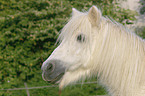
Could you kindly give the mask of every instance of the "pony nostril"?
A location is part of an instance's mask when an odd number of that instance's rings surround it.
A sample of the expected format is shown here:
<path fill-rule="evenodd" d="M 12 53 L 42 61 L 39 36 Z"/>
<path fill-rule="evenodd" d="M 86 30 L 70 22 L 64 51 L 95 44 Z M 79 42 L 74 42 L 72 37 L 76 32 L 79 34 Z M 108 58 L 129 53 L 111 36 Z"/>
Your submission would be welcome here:
<path fill-rule="evenodd" d="M 51 70 L 53 66 L 54 65 L 50 63 L 48 67 L 48 70 Z"/>
<path fill-rule="evenodd" d="M 51 72 L 53 72 L 55 67 L 56 66 L 52 63 L 49 63 L 48 67 L 47 65 L 47 70 Z"/>

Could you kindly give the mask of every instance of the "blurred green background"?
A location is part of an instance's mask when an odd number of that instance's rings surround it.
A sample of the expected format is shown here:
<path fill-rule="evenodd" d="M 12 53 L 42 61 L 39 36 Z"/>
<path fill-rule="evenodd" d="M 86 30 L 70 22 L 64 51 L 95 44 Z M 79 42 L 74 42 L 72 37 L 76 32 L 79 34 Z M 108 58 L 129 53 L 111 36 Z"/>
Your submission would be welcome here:
<path fill-rule="evenodd" d="M 24 84 L 26 82 L 28 87 L 46 86 L 51 84 L 42 80 L 41 73 L 41 67 L 42 63 L 51 53 L 56 47 L 54 45 L 58 36 L 59 32 L 66 23 L 71 15 L 72 9 L 73 7 L 81 11 L 86 11 L 93 5 L 95 5 L 102 10 L 103 14 L 111 17 L 117 21 L 123 24 L 133 24 L 129 22 L 124 22 L 124 20 L 129 21 L 134 21 L 135 17 L 134 16 L 138 14 L 133 11 L 123 9 L 119 7 L 115 0 L 57 0 L 0 0 L 0 89 L 22 88 L 25 87 Z M 107 94 L 103 87 L 95 83 L 91 84 L 77 85 L 69 86 L 63 90 L 61 96 L 87 96 L 100 95 Z M 51 88 L 33 89 L 29 90 L 31 96 L 58 96 L 58 87 L 49 87 Z M 13 91 L 5 90 L 0 90 L 0 96 L 27 96 L 26 90 L 17 90 Z M 141 36 L 145 37 L 145 32 L 143 28 L 143 32 L 138 32 Z M 89 82 L 97 80 L 93 79 Z"/>

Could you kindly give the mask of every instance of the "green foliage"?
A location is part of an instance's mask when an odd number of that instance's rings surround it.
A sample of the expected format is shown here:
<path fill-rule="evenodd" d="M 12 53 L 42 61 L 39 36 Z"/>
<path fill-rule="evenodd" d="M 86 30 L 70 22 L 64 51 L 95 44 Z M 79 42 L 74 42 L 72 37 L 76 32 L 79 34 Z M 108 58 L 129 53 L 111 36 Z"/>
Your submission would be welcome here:
<path fill-rule="evenodd" d="M 107 15 L 113 18 L 117 21 L 121 23 L 125 20 L 135 20 L 134 16 L 136 13 L 129 10 L 121 9 L 123 8 L 118 7 L 114 0 L 85 0 L 81 1 L 75 0 L 61 0 L 63 1 L 57 0 L 1 0 L 0 3 L 0 88 L 7 88 L 22 87 L 23 83 L 26 82 L 31 85 L 36 86 L 34 85 L 41 86 L 36 84 L 46 85 L 46 83 L 42 80 L 41 75 L 41 66 L 43 61 L 49 56 L 56 46 L 54 46 L 56 40 L 60 30 L 65 24 L 70 16 L 71 11 L 73 7 L 81 11 L 87 10 L 93 5 L 97 5 L 103 11 L 103 15 Z M 85 94 L 93 94 L 91 95 L 100 94 L 100 93 L 93 92 L 97 90 L 88 88 L 94 88 L 94 85 L 84 85 L 87 89 L 80 89 L 80 86 L 75 87 L 71 90 L 68 88 L 66 88 L 63 94 L 65 94 L 65 96 L 69 96 L 79 94 L 81 94 L 76 96 L 85 96 Z M 50 87 L 49 89 L 33 90 L 31 91 L 34 96 L 42 96 L 42 92 L 46 95 L 47 90 L 51 90 Z M 19 96 L 19 93 L 27 94 L 23 91 L 16 92 L 6 91 L 4 92 L 0 92 L 0 95 L 10 94 L 11 95 Z M 53 91 L 49 91 L 55 93 L 59 90 L 57 88 L 53 88 Z M 97 92 L 100 92 L 104 94 L 104 90 L 101 89 L 101 90 Z M 53 96 L 52 93 L 49 94 Z M 77 90 L 83 91 L 81 92 Z M 66 91 L 70 93 L 65 92 Z"/>
<path fill-rule="evenodd" d="M 140 10 L 140 14 L 145 14 L 145 0 L 140 0 L 141 7 Z"/>
<path fill-rule="evenodd" d="M 135 30 L 137 34 L 143 38 L 144 40 L 145 38 L 145 26 L 143 26 L 139 28 L 135 28 L 137 29 Z"/>

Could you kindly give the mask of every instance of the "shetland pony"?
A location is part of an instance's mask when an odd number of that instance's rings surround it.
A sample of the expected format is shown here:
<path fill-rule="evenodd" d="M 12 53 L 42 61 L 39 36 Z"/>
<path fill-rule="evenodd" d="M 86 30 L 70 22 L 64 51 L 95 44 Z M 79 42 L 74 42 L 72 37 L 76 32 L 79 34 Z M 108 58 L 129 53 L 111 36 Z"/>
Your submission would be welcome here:
<path fill-rule="evenodd" d="M 58 39 L 60 41 L 60 45 L 56 48 L 46 61 L 43 63 L 42 68 L 43 73 L 42 74 L 43 79 L 47 81 L 55 82 L 59 83 L 59 88 L 62 89 L 66 86 L 80 80 L 85 80 L 86 78 L 90 78 L 97 75 L 99 83 L 103 85 L 111 96 L 145 96 L 145 44 L 144 40 L 139 37 L 125 28 L 120 24 L 114 21 L 107 18 L 108 17 L 103 17 L 101 12 L 96 6 L 92 6 L 88 12 L 80 12 L 73 8 L 72 11 L 73 11 L 72 16 L 68 23 L 64 26 Z"/>

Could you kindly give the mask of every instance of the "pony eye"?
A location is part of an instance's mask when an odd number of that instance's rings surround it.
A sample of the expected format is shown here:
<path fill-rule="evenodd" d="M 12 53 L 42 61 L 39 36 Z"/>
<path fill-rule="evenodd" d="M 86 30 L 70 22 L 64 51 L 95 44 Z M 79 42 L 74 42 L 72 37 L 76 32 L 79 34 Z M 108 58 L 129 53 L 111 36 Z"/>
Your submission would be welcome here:
<path fill-rule="evenodd" d="M 82 43 L 83 42 L 85 41 L 85 35 L 81 34 L 77 36 L 77 41 Z"/>

